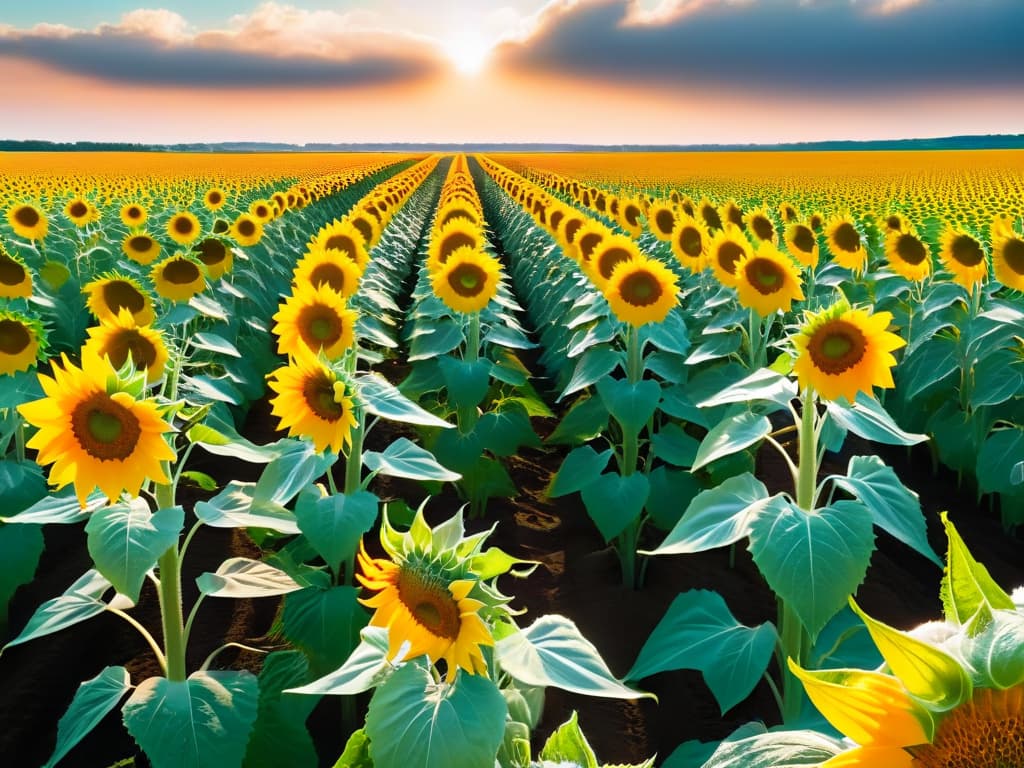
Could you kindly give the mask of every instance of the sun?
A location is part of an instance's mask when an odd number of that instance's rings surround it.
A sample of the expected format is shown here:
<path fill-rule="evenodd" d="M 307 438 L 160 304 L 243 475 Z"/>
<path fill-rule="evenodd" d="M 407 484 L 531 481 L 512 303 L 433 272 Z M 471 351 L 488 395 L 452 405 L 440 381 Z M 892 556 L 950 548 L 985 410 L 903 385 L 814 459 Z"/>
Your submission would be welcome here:
<path fill-rule="evenodd" d="M 467 33 L 444 41 L 442 47 L 457 73 L 467 76 L 474 76 L 480 74 L 486 65 L 492 46 L 484 39 L 471 33 Z"/>

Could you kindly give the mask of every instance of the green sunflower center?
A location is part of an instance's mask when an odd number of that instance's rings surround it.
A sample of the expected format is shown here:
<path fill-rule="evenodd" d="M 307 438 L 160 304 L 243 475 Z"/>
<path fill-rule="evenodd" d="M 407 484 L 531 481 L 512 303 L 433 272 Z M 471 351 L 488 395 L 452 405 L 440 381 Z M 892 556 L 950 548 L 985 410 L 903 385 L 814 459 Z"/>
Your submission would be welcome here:
<path fill-rule="evenodd" d="M 619 289 L 619 293 L 623 300 L 631 305 L 641 307 L 652 305 L 657 302 L 663 293 L 663 289 L 656 276 L 645 270 L 641 270 L 632 273 L 624 278 Z"/>
<path fill-rule="evenodd" d="M 1024 690 L 1018 686 L 1007 690 L 978 689 L 971 701 L 959 707 L 940 723 L 932 743 L 907 748 L 913 757 L 912 764 L 916 768 L 1020 768 L 1024 762 Z"/>
<path fill-rule="evenodd" d="M 911 234 L 905 233 L 899 236 L 896 245 L 896 252 L 901 260 L 915 266 L 920 264 L 926 260 L 928 255 L 925 246 L 918 238 Z"/>
<path fill-rule="evenodd" d="M 816 368 L 829 375 L 837 375 L 857 365 L 864 357 L 866 350 L 866 339 L 862 331 L 855 325 L 844 320 L 830 320 L 814 332 L 807 346 L 810 356 Z"/>
<path fill-rule="evenodd" d="M 314 304 L 304 309 L 300 315 L 299 322 L 300 335 L 309 347 L 315 350 L 323 346 L 328 347 L 332 346 L 341 338 L 343 329 L 343 321 L 331 307 L 319 304 Z"/>
<path fill-rule="evenodd" d="M 127 459 L 134 451 L 141 435 L 141 427 L 138 419 L 129 409 L 114 401 L 105 392 L 98 392 L 74 406 L 71 416 L 72 431 L 79 445 L 89 456 L 102 461 Z"/>
<path fill-rule="evenodd" d="M 1016 273 L 1020 275 L 1024 275 L 1024 240 L 1017 238 L 1013 238 L 1006 241 L 1003 250 L 1003 257 L 1007 265 Z"/>
<path fill-rule="evenodd" d="M 487 279 L 486 273 L 480 266 L 470 263 L 460 263 L 448 275 L 449 286 L 459 295 L 467 298 L 479 295 L 484 289 Z"/>
<path fill-rule="evenodd" d="M 321 371 L 307 379 L 303 386 L 303 397 L 307 405 L 316 416 L 325 421 L 332 422 L 338 421 L 344 414 L 344 407 L 335 400 L 334 387 L 334 381 L 325 373 Z"/>
<path fill-rule="evenodd" d="M 968 235 L 959 235 L 952 241 L 951 248 L 951 255 L 958 263 L 966 267 L 973 267 L 982 263 L 985 257 L 980 244 L 972 237 Z"/>
<path fill-rule="evenodd" d="M 41 217 L 39 212 L 33 206 L 24 205 L 15 210 L 13 217 L 18 224 L 29 228 L 34 227 L 40 222 Z"/>
<path fill-rule="evenodd" d="M 848 252 L 855 252 L 859 250 L 861 246 L 860 235 L 852 224 L 848 222 L 843 222 L 834 230 L 833 239 L 837 247 L 841 250 Z"/>
<path fill-rule="evenodd" d="M 102 287 L 102 295 L 104 302 L 113 314 L 117 315 L 122 308 L 127 308 L 133 315 L 145 309 L 145 296 L 129 282 L 124 280 L 111 280 Z"/>
<path fill-rule="evenodd" d="M 32 337 L 25 325 L 17 320 L 3 318 L 0 322 L 0 352 L 13 356 L 21 353 L 31 344 Z"/>
<path fill-rule="evenodd" d="M 782 267 L 770 259 L 760 258 L 753 258 L 747 262 L 744 272 L 749 283 L 762 295 L 771 295 L 781 290 L 785 282 L 785 273 Z"/>
<path fill-rule="evenodd" d="M 12 258 L 0 256 L 0 284 L 11 286 L 15 286 L 19 285 L 25 280 L 26 274 L 25 268 Z"/>

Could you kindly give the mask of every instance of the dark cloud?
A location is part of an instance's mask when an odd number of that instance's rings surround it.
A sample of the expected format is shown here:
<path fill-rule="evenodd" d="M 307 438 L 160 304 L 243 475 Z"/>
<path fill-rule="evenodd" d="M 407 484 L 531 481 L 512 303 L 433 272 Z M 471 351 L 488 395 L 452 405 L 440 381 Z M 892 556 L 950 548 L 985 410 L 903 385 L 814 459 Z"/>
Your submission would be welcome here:
<path fill-rule="evenodd" d="M 64 37 L 26 33 L 0 37 L 0 55 L 12 55 L 37 61 L 73 73 L 114 81 L 159 86 L 183 86 L 193 88 L 274 88 L 323 86 L 342 87 L 390 84 L 416 80 L 440 69 L 437 62 L 424 57 L 367 55 L 349 60 L 300 55 L 282 56 L 202 46 L 189 42 L 169 43 L 143 35 L 119 33 L 115 34 L 80 33 Z"/>
<path fill-rule="evenodd" d="M 629 25 L 622 23 L 633 6 L 628 0 L 593 0 L 570 7 L 552 8 L 530 40 L 504 45 L 497 53 L 498 64 L 512 70 L 576 75 L 584 78 L 635 84 L 726 87 L 764 93 L 876 93 L 887 98 L 898 97 L 902 90 L 1003 87 L 1024 88 L 1024 56 L 1021 45 L 1024 28 L 1024 0 L 931 0 L 888 14 L 872 12 L 872 6 L 836 0 L 814 3 L 791 0 L 755 0 L 749 6 L 711 2 L 677 19 L 657 24 Z"/>

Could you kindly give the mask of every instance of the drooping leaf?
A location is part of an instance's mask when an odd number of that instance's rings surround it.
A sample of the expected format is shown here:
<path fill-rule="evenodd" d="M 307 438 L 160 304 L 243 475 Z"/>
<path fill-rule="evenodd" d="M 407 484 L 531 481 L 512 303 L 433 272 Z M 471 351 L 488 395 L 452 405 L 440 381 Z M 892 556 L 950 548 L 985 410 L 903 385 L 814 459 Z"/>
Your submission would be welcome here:
<path fill-rule="evenodd" d="M 80 684 L 68 708 L 58 723 L 56 744 L 53 753 L 43 768 L 52 768 L 76 745 L 98 725 L 101 720 L 116 706 L 126 692 L 131 689 L 130 675 L 122 666 L 105 667 L 97 676 Z"/>

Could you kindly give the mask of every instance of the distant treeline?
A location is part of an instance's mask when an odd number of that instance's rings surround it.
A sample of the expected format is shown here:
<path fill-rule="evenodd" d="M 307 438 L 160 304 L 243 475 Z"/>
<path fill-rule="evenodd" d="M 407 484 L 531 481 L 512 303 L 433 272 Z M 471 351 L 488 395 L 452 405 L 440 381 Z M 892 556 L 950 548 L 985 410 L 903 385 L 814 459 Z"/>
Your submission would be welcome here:
<path fill-rule="evenodd" d="M 76 142 L 62 143 L 38 140 L 0 140 L 0 152 L 35 151 L 65 152 L 88 151 L 119 152 L 188 152 L 201 153 L 224 152 L 385 152 L 611 152 L 740 151 L 850 151 L 1024 149 L 1024 134 L 1011 135 L 985 135 L 870 141 L 830 141 L 772 144 L 626 145 L 596 145 L 553 143 L 312 143 L 301 145 L 273 142 L 184 143 L 167 145 L 115 142 Z"/>

